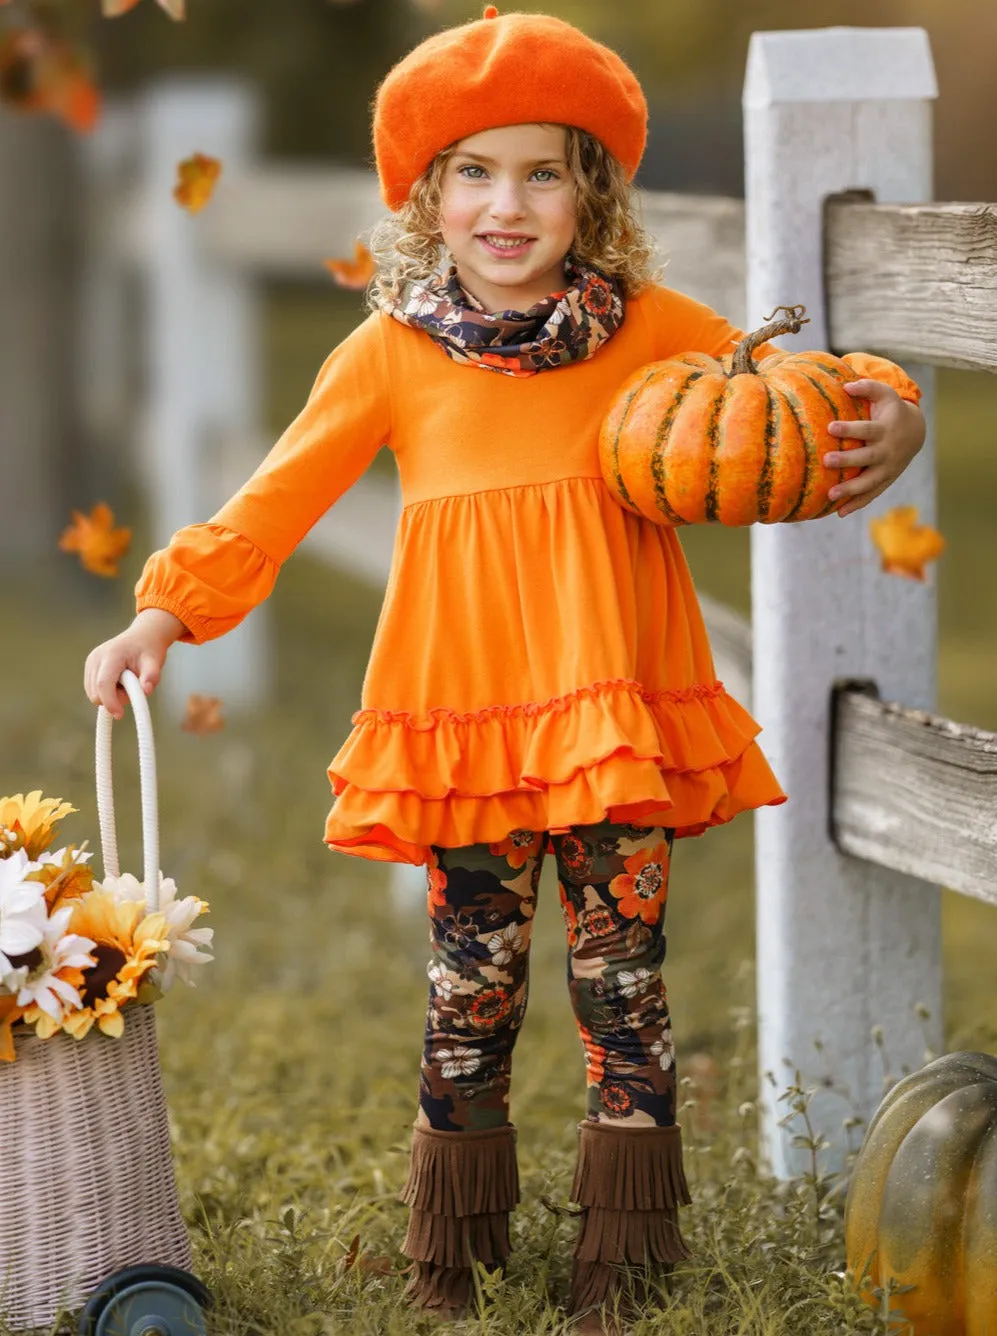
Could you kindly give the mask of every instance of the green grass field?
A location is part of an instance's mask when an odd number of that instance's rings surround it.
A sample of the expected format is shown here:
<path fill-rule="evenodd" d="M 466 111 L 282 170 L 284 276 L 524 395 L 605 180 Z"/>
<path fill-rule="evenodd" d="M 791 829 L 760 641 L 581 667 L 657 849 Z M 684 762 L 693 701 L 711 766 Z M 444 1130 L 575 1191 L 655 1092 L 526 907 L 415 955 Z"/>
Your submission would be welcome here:
<path fill-rule="evenodd" d="M 176 1165 L 200 1274 L 218 1295 L 212 1330 L 229 1336 L 389 1336 L 431 1329 L 400 1305 L 404 1208 L 396 1202 L 414 1109 L 425 997 L 426 930 L 418 913 L 399 914 L 386 893 L 385 868 L 328 853 L 320 839 L 329 797 L 324 767 L 349 728 L 377 615 L 377 594 L 298 555 L 288 564 L 272 600 L 278 644 L 276 699 L 268 709 L 206 737 L 190 737 L 156 701 L 164 872 L 211 902 L 218 956 L 196 991 L 177 988 L 158 1008 L 161 1054 L 175 1132 Z M 754 1122 L 753 925 L 750 818 L 678 847 L 670 897 L 667 977 L 679 1051 L 689 1168 L 696 1203 L 683 1217 L 696 1261 L 679 1269 L 666 1312 L 646 1316 L 634 1335 L 787 1336 L 886 1331 L 885 1323 L 853 1300 L 842 1283 L 841 1184 L 772 1184 L 757 1172 Z M 524 1201 L 515 1218 L 516 1253 L 505 1280 L 485 1288 L 481 1315 L 460 1329 L 497 1336 L 561 1332 L 573 1222 L 565 1211 L 576 1124 L 583 1111 L 583 1070 L 564 983 L 563 928 L 550 866 L 545 870 L 534 948 L 530 1011 L 518 1049 L 511 1113 L 519 1128 Z M 81 689 L 83 659 L 92 646 L 122 628 L 145 552 L 140 536 L 117 584 L 53 576 L 71 557 L 0 591 L 5 650 L 0 675 L 0 794 L 40 788 L 77 805 L 59 840 L 98 840 L 92 771 L 93 712 Z M 940 375 L 939 429 L 940 523 L 950 547 L 940 566 L 942 713 L 997 730 L 997 534 L 990 509 L 997 490 L 997 382 L 959 373 Z M 997 1051 L 996 913 L 987 906 L 945 893 L 946 1045 Z M 277 431 L 301 403 L 323 353 L 351 315 L 344 298 L 284 291 L 271 307 L 272 425 Z M 748 583 L 747 534 L 703 529 L 688 534 L 687 550 L 701 588 L 746 610 Z M 131 725 L 122 725 L 114 752 L 123 868 L 141 869 Z M 345 1271 L 342 1260 L 358 1235 L 364 1261 Z"/>

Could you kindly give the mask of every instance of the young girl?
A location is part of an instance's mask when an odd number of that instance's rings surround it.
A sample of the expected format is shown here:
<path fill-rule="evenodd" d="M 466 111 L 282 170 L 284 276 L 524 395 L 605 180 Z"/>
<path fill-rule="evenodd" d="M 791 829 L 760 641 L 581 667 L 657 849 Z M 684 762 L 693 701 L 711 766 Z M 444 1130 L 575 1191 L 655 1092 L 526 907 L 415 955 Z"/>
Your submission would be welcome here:
<path fill-rule="evenodd" d="M 651 244 L 634 217 L 629 185 L 643 153 L 647 110 L 637 79 L 619 57 L 560 19 L 487 10 L 483 18 L 428 38 L 386 76 L 374 105 L 374 145 L 384 200 L 397 217 L 374 240 L 386 263 L 372 285 L 372 313 L 329 357 L 303 410 L 242 489 L 209 521 L 183 529 L 145 565 L 131 628 L 93 651 L 84 670 L 87 696 L 120 717 L 125 698 L 117 679 L 127 665 L 151 692 L 173 640 L 199 643 L 228 631 L 271 591 L 282 562 L 387 442 L 397 457 L 404 502 L 387 589 L 354 729 L 328 768 L 335 800 L 324 831 L 328 847 L 365 858 L 427 865 L 433 961 L 419 1100 L 405 1200 L 412 1209 L 404 1250 L 413 1263 L 410 1301 L 452 1316 L 471 1301 L 473 1259 L 496 1267 L 509 1256 L 509 1213 L 519 1199 L 514 1136 L 508 1109 L 512 1049 L 525 1012 L 530 935 L 543 856 L 554 856 L 568 931 L 569 987 L 586 1058 L 588 1097 L 571 1197 L 582 1209 L 569 1306 L 587 1331 L 605 1330 L 596 1309 L 630 1291 L 637 1274 L 687 1257 L 676 1209 L 690 1199 L 682 1169 L 672 1029 L 660 970 L 665 954 L 664 916 L 672 841 L 785 797 L 754 740 L 759 728 L 717 680 L 694 589 L 674 530 L 639 519 L 614 501 L 600 476 L 596 436 L 618 387 L 635 368 L 690 349 L 722 356 L 741 334 L 712 310 L 650 281 Z M 872 402 L 869 423 L 834 424 L 832 432 L 864 441 L 847 459 L 865 470 L 836 490 L 855 511 L 903 471 L 924 438 L 914 385 L 891 363 L 876 362 L 877 379 L 851 385 Z"/>

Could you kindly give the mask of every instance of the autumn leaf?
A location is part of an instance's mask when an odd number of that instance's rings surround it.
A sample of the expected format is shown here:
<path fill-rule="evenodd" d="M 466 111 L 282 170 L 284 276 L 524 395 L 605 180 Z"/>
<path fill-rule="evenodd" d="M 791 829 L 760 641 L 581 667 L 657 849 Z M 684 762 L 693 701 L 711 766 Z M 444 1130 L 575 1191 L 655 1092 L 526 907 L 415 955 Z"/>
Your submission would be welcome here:
<path fill-rule="evenodd" d="M 178 182 L 174 189 L 173 194 L 177 202 L 191 213 L 197 213 L 209 202 L 223 166 L 219 160 L 200 153 L 196 153 L 178 164 Z"/>
<path fill-rule="evenodd" d="M 350 1245 L 347 1253 L 343 1259 L 343 1269 L 348 1270 L 353 1266 L 356 1261 L 359 1254 L 360 1246 L 360 1236 L 358 1233 L 353 1239 Z"/>
<path fill-rule="evenodd" d="M 945 539 L 938 531 L 929 525 L 917 523 L 918 509 L 912 505 L 895 507 L 882 517 L 873 518 L 869 522 L 870 534 L 882 557 L 882 568 L 884 572 L 912 579 L 925 581 L 925 563 L 936 559 L 945 549 Z"/>
<path fill-rule="evenodd" d="M 8 32 L 0 42 L 0 101 L 20 112 L 47 112 L 58 116 L 79 133 L 93 130 L 99 115 L 100 95 L 91 78 L 87 60 L 83 52 L 41 30 L 31 29 L 16 29 Z"/>
<path fill-rule="evenodd" d="M 367 286 L 376 271 L 376 262 L 364 244 L 358 240 L 355 245 L 354 258 L 350 260 L 340 259 L 329 259 L 324 261 L 325 266 L 339 285 L 347 289 L 362 290 Z"/>
<path fill-rule="evenodd" d="M 105 17 L 117 17 L 130 11 L 138 4 L 140 0 L 102 0 L 102 12 Z M 186 18 L 185 5 L 185 0 L 156 0 L 160 7 L 174 20 L 181 21 Z"/>
<path fill-rule="evenodd" d="M 114 516 L 109 506 L 102 502 L 95 504 L 89 516 L 74 510 L 71 514 L 73 523 L 61 533 L 58 545 L 63 552 L 78 552 L 82 566 L 91 573 L 104 577 L 114 577 L 118 575 L 117 562 L 128 552 L 131 541 L 131 530 L 127 528 L 114 529 Z"/>
<path fill-rule="evenodd" d="M 224 727 L 224 722 L 220 716 L 221 698 L 201 696 L 197 693 L 191 693 L 188 697 L 185 716 L 181 724 L 181 728 L 198 736 L 218 731 Z"/>

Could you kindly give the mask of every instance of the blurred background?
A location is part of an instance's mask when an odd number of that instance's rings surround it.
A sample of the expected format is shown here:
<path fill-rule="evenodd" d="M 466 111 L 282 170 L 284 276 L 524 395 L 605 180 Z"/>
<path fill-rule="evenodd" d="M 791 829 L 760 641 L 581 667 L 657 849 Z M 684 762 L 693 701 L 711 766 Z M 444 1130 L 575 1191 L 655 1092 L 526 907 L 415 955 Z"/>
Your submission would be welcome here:
<path fill-rule="evenodd" d="M 87 314 L 96 283 L 94 233 L 116 237 L 115 194 L 101 194 L 101 118 L 88 136 L 56 118 L 24 112 L 24 67 L 8 37 L 40 12 L 89 53 L 94 83 L 119 128 L 160 80 L 215 76 L 235 78 L 260 99 L 259 153 L 268 160 L 369 169 L 368 108 L 379 79 L 410 46 L 437 28 L 481 16 L 476 0 L 189 0 L 186 22 L 174 22 L 151 0 L 114 19 L 99 17 L 97 0 L 14 4 L 0 8 L 5 44 L 0 62 L 0 559 L 0 794 L 39 789 L 71 799 L 80 810 L 74 838 L 95 837 L 90 751 L 93 712 L 81 689 L 85 654 L 125 625 L 154 528 L 145 461 L 146 405 L 156 354 L 147 337 L 149 294 L 137 277 L 127 284 L 107 394 L 107 355 Z M 299 986 L 291 961 L 312 960 L 325 933 L 341 933 L 342 894 L 331 896 L 321 932 L 309 917 L 329 890 L 384 889 L 385 869 L 326 854 L 319 840 L 329 795 L 323 769 L 350 727 L 381 599 L 377 582 L 297 553 L 273 594 L 273 692 L 264 709 L 230 713 L 222 731 L 197 737 L 158 701 L 165 867 L 213 902 L 231 961 L 216 977 L 235 979 L 239 950 L 269 962 L 267 978 L 291 990 Z M 620 51 L 642 80 L 651 109 L 650 141 L 638 183 L 648 189 L 739 197 L 743 187 L 740 99 L 748 41 L 754 30 L 842 25 L 926 27 L 941 89 L 935 107 L 936 199 L 997 200 L 997 7 L 988 0 L 758 0 L 748 5 L 725 0 L 549 0 L 517 7 L 564 16 Z M 990 507 L 997 496 L 997 383 L 985 375 L 943 370 L 938 375 L 939 524 L 949 548 L 935 570 L 940 603 L 940 712 L 997 730 L 997 530 Z M 694 1049 L 723 1053 L 731 1005 L 750 1005 L 753 925 L 750 819 L 681 850 L 674 882 L 674 990 L 677 1023 Z M 301 407 L 326 352 L 363 316 L 360 292 L 342 290 L 318 264 L 312 275 L 259 279 L 260 346 L 251 392 L 260 399 L 261 438 L 244 458 L 244 475 Z M 997 914 L 983 905 L 945 895 L 947 1035 L 953 1047 L 997 1045 L 997 999 L 992 983 Z M 749 611 L 748 534 L 703 528 L 682 533 L 698 587 L 745 614 Z M 133 536 L 115 579 L 99 579 L 56 545 L 73 509 L 87 511 L 104 501 Z M 355 958 L 384 926 L 384 900 L 364 909 L 356 898 L 347 941 Z M 549 903 L 539 956 L 560 952 L 560 931 Z M 126 868 L 140 865 L 132 812 L 132 833 L 123 835 Z M 302 910 L 299 924 L 272 911 L 277 900 Z M 411 1034 L 417 1059 L 420 1005 L 413 1000 Z M 559 967 L 537 994 L 562 992 Z M 390 474 L 391 456 L 383 450 L 373 471 Z M 563 996 L 554 1026 L 570 1031 Z M 138 183 L 144 168 L 139 160 L 124 169 Z M 539 1020 L 535 1052 L 541 1053 L 547 1021 Z M 405 986 L 421 997 L 419 970 Z"/>

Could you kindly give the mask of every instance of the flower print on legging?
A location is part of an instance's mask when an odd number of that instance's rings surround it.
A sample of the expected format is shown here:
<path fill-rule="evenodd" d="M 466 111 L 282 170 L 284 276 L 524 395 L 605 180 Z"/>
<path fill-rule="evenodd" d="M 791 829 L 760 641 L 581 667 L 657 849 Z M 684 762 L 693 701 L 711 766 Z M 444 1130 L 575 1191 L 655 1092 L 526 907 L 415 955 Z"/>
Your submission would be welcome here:
<path fill-rule="evenodd" d="M 530 938 L 543 857 L 553 851 L 567 931 L 569 992 L 585 1054 L 589 1119 L 663 1126 L 674 1124 L 676 1081 L 672 1032 L 661 968 L 665 955 L 664 919 L 673 831 L 604 822 L 550 837 L 543 832 L 514 831 L 502 842 L 449 849 L 434 846 L 427 871 L 432 957 L 428 967 L 430 989 L 419 1101 L 423 1119 L 438 1130 L 482 1130 L 507 1123 L 513 1047 L 526 1011 Z"/>

